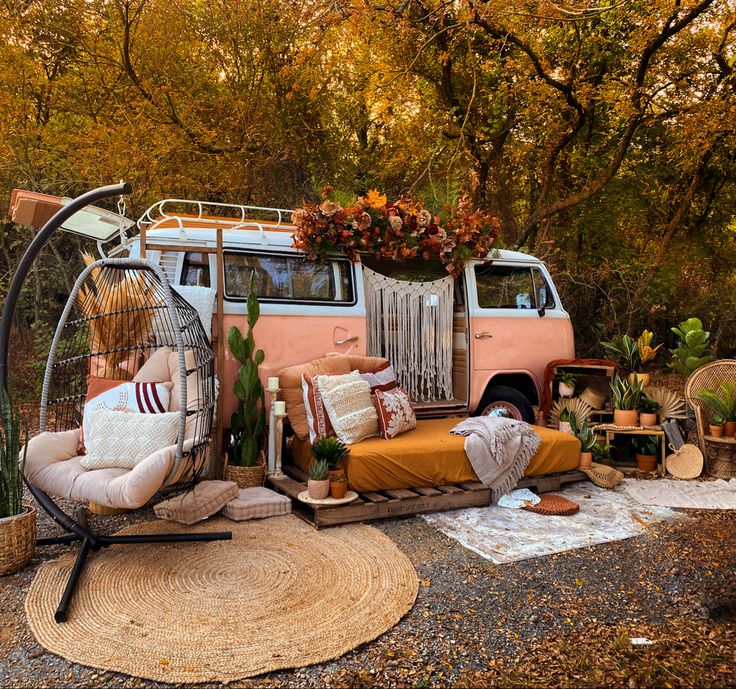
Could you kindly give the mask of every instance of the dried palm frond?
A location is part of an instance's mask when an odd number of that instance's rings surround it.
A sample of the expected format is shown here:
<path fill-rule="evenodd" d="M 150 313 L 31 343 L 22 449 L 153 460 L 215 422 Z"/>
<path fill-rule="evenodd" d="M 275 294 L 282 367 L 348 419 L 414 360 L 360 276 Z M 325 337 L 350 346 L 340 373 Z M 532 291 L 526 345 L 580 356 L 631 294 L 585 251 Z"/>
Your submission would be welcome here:
<path fill-rule="evenodd" d="M 560 414 L 566 410 L 572 414 L 575 413 L 575 418 L 577 423 L 581 424 L 589 418 L 594 410 L 591 406 L 579 398 L 575 397 L 573 398 L 567 398 L 563 400 L 558 400 L 554 402 L 550 413 L 550 426 L 559 428 Z"/>
<path fill-rule="evenodd" d="M 78 304 L 89 324 L 90 348 L 94 354 L 91 373 L 102 377 L 121 378 L 131 378 L 137 367 L 135 362 L 131 360 L 131 351 L 134 353 L 151 338 L 153 322 L 156 297 L 151 293 L 141 273 L 137 271 L 125 272 L 122 278 L 115 281 L 109 278 L 113 273 L 107 273 L 107 279 L 101 279 L 102 274 L 98 268 L 91 272 L 91 286 L 82 286 L 77 295 Z M 96 259 L 84 252 L 82 256 L 86 265 L 91 265 Z"/>
<path fill-rule="evenodd" d="M 645 397 L 660 404 L 660 414 L 662 419 L 686 419 L 688 415 L 685 399 L 676 393 L 661 387 L 653 386 L 649 386 L 644 391 Z"/>

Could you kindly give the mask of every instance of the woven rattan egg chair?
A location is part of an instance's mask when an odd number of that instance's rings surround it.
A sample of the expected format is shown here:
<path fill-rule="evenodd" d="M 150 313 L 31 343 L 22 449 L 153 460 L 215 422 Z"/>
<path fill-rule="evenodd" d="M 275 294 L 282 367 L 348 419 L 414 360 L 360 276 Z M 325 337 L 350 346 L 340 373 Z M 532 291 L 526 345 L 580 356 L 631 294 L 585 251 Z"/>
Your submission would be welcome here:
<path fill-rule="evenodd" d="M 85 524 L 66 515 L 48 495 L 110 508 L 137 509 L 159 493 L 182 492 L 194 486 L 208 462 L 215 401 L 214 355 L 196 310 L 171 288 L 161 267 L 142 259 L 103 259 L 89 265 L 78 278 L 58 324 L 48 358 L 43 385 L 40 418 L 40 435 L 30 441 L 24 470 L 26 482 L 40 505 L 69 533 L 59 538 L 39 539 L 40 545 L 81 540 L 81 548 L 56 614 L 57 621 L 63 621 L 81 571 L 89 551 L 120 543 L 145 543 L 222 540 L 230 538 L 230 533 L 174 534 L 150 536 L 101 536 L 92 533 Z M 129 382 L 123 400 L 135 398 L 134 412 L 178 412 L 175 444 L 155 451 L 130 469 L 116 468 L 85 469 L 81 452 L 84 406 L 93 380 Z M 153 394 L 150 381 L 161 381 L 171 393 L 167 409 Z M 126 412 L 129 407 L 112 409 Z"/>

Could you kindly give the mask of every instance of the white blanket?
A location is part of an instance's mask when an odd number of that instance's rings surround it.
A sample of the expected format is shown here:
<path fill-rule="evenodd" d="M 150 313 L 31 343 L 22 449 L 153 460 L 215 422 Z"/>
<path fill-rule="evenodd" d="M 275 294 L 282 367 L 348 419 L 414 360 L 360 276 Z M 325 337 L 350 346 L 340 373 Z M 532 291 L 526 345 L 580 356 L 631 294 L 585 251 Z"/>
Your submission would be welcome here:
<path fill-rule="evenodd" d="M 659 480 L 641 480 L 627 479 L 621 484 L 624 491 L 638 504 L 690 509 L 714 509 L 731 510 L 736 509 L 736 479 L 726 480 L 720 479 L 713 481 L 690 481 L 663 479 Z"/>

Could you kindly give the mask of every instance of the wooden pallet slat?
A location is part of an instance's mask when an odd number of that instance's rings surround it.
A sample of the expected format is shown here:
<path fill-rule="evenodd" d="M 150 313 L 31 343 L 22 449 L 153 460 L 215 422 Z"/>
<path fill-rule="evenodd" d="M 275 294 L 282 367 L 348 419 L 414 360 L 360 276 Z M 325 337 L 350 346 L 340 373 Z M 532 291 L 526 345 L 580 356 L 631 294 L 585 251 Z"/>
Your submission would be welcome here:
<path fill-rule="evenodd" d="M 466 483 L 459 484 L 463 489 L 471 491 L 480 491 L 488 488 L 480 482 L 470 482 Z"/>
<path fill-rule="evenodd" d="M 436 487 L 438 490 L 446 494 L 455 494 L 465 492 L 463 489 L 458 486 L 454 485 L 441 485 Z"/>
<path fill-rule="evenodd" d="M 421 495 L 428 496 L 435 496 L 440 495 L 443 493 L 435 488 L 427 487 L 415 487 L 410 489 Z"/>
<path fill-rule="evenodd" d="M 359 496 L 364 499 L 364 501 L 375 503 L 383 502 L 387 502 L 388 498 L 380 493 L 372 492 L 367 492 L 365 493 L 359 493 Z"/>
<path fill-rule="evenodd" d="M 399 500 L 409 499 L 418 497 L 417 493 L 407 489 L 386 489 L 382 491 L 382 492 L 392 498 Z"/>

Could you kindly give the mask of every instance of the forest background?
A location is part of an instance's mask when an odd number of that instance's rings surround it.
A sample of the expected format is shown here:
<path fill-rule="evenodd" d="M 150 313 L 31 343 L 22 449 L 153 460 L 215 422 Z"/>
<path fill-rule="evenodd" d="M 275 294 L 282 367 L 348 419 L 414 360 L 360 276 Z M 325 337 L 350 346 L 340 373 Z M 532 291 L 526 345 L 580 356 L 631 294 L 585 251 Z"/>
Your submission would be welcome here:
<path fill-rule="evenodd" d="M 134 187 L 127 214 L 134 218 L 160 197 L 178 197 L 290 208 L 316 197 L 326 181 L 348 196 L 377 188 L 392 197 L 411 192 L 436 210 L 466 192 L 501 219 L 503 245 L 532 252 L 549 263 L 575 327 L 578 355 L 600 354 L 599 342 L 621 332 L 637 335 L 645 325 L 672 346 L 671 326 L 692 315 L 703 319 L 720 357 L 736 353 L 736 136 L 736 0 L 560 0 L 238 0 L 3 0 L 0 10 L 0 207 L 7 210 L 10 191 L 16 187 L 68 196 L 125 178 Z M 24 293 L 16 324 L 13 372 L 25 396 L 33 398 L 52 329 L 81 264 L 79 239 L 60 233 L 38 263 Z M 5 218 L 0 225 L 0 296 L 34 232 Z"/>

